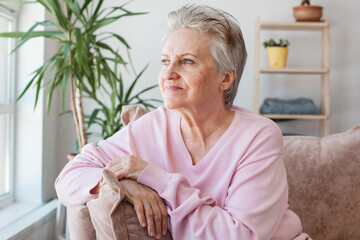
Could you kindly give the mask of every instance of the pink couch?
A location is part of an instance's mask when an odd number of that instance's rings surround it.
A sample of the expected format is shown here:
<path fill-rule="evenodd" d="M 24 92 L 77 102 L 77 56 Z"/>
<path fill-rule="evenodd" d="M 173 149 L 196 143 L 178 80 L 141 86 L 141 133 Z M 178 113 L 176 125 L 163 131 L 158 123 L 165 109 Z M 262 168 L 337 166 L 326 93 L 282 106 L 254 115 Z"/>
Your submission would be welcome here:
<path fill-rule="evenodd" d="M 314 240 L 360 240 L 360 129 L 359 125 L 345 132 L 328 136 L 323 138 L 298 136 L 292 136 L 284 137 L 285 163 L 287 169 L 289 186 L 289 204 L 291 209 L 298 214 L 303 224 L 304 232 L 308 233 Z"/>
<path fill-rule="evenodd" d="M 360 234 L 360 124 L 349 131 L 328 136 L 323 138 L 299 136 L 284 136 L 284 159 L 288 174 L 289 188 L 289 204 L 291 209 L 298 214 L 303 224 L 304 232 L 308 233 L 314 240 L 360 240 Z M 96 228 L 102 228 L 98 235 L 105 236 L 114 235 L 113 239 L 148 239 L 145 229 L 139 225 L 134 211 L 131 205 L 125 202 L 118 203 L 121 196 L 116 197 L 113 192 L 109 194 L 114 194 L 113 203 L 108 206 L 109 212 L 97 211 L 96 206 L 103 206 L 99 202 L 90 206 L 97 213 L 95 217 L 91 214 Z M 68 206 L 68 218 L 70 229 L 70 238 L 75 240 L 80 239 L 96 239 L 96 233 L 90 218 L 89 209 L 85 206 Z M 125 111 L 123 121 L 127 122 L 135 119 L 145 113 L 142 109 L 130 108 Z M 172 239 L 169 234 L 163 239 Z M 121 211 L 115 210 L 122 207 Z M 107 229 L 104 234 L 104 227 Z"/>

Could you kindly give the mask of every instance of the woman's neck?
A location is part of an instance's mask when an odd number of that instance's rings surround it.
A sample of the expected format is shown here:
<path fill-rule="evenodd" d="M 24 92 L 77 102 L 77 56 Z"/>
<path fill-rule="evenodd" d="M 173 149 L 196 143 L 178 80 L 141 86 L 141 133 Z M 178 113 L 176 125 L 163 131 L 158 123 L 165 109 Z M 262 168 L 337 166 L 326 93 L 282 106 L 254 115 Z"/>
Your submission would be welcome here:
<path fill-rule="evenodd" d="M 183 112 L 181 113 L 182 117 L 181 124 L 181 131 L 190 134 L 194 137 L 204 139 L 204 140 L 218 130 L 219 128 L 228 127 L 232 121 L 234 112 L 228 109 L 224 108 L 219 110 L 212 109 L 205 111 L 199 111 L 195 113 Z"/>
<path fill-rule="evenodd" d="M 193 164 L 195 164 L 203 158 L 210 149 L 214 146 L 217 141 L 229 127 L 233 119 L 234 115 L 234 111 L 224 108 L 211 109 L 198 111 L 194 114 L 189 111 L 185 112 L 180 112 L 182 116 L 181 123 L 181 131 L 183 139 L 188 150 L 193 159 Z"/>

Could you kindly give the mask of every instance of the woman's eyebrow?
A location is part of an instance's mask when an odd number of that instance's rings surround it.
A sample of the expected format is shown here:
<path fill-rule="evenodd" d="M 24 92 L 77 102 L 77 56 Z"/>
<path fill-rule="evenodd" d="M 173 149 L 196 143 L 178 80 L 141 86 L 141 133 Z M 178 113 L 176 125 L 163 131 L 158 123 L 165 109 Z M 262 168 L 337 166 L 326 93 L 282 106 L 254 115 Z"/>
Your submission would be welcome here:
<path fill-rule="evenodd" d="M 184 53 L 179 55 L 182 57 L 187 56 L 191 56 L 197 58 L 198 58 L 197 55 L 196 55 L 192 53 Z"/>
<path fill-rule="evenodd" d="M 185 53 L 178 55 L 181 57 L 187 56 L 191 56 L 197 58 L 198 58 L 195 54 L 191 53 Z M 167 54 L 161 54 L 161 57 L 169 57 L 169 55 Z"/>

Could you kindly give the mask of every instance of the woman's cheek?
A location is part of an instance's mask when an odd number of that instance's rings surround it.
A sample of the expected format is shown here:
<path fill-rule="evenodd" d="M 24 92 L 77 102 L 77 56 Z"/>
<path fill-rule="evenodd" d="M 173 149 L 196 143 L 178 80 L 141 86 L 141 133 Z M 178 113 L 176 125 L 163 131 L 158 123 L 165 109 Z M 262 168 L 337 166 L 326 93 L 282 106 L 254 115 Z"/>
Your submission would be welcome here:
<path fill-rule="evenodd" d="M 158 78 L 158 86 L 159 86 L 161 91 L 163 92 L 164 90 L 164 79 L 162 73 L 162 71 L 160 71 Z"/>

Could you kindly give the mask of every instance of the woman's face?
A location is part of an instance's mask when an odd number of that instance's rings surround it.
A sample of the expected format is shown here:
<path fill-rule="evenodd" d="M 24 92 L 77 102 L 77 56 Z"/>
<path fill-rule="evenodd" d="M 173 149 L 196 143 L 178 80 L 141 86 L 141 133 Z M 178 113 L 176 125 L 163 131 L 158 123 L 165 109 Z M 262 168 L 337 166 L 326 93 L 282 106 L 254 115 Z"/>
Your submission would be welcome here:
<path fill-rule="evenodd" d="M 163 66 L 160 72 L 158 82 L 163 95 L 165 106 L 170 109 L 191 109 L 195 110 L 203 108 L 213 108 L 215 103 L 224 105 L 222 83 L 224 76 L 219 74 L 214 60 L 211 53 L 211 38 L 207 33 L 203 33 L 196 29 L 188 28 L 175 31 L 167 40 L 163 48 L 161 59 Z"/>

